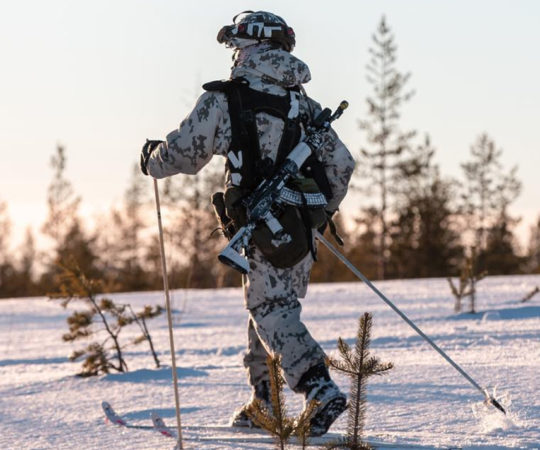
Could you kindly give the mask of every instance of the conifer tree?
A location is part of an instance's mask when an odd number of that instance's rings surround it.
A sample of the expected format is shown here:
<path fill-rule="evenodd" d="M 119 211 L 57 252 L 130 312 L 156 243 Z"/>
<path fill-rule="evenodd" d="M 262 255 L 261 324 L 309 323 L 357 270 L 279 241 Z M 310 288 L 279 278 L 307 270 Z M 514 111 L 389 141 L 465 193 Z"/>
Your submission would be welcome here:
<path fill-rule="evenodd" d="M 26 229 L 25 239 L 22 245 L 18 250 L 18 256 L 12 256 L 10 248 L 11 228 L 11 221 L 8 214 L 7 204 L 0 201 L 0 298 L 13 297 L 30 296 L 39 294 L 38 288 L 34 279 L 34 266 L 36 259 L 36 251 L 34 243 L 34 238 L 30 228 Z"/>
<path fill-rule="evenodd" d="M 9 248 L 9 244 L 11 228 L 11 221 L 8 214 L 7 205 L 5 202 L 0 201 L 0 298 L 13 296 L 13 292 L 11 286 L 15 270 L 13 261 L 10 256 Z"/>
<path fill-rule="evenodd" d="M 257 425 L 266 430 L 276 438 L 276 448 L 284 450 L 287 443 L 293 435 L 296 435 L 299 442 L 304 449 L 308 444 L 308 439 L 310 427 L 310 421 L 317 407 L 318 403 L 313 399 L 298 418 L 288 416 L 283 393 L 285 382 L 281 373 L 281 358 L 278 356 L 273 357 L 269 354 L 267 362 L 270 378 L 271 404 L 271 411 L 264 407 L 262 402 L 256 398 L 249 406 L 247 410 L 248 415 Z"/>
<path fill-rule="evenodd" d="M 34 278 L 34 269 L 37 258 L 37 252 L 35 247 L 34 238 L 31 228 L 29 226 L 26 231 L 24 240 L 18 250 L 18 255 L 10 282 L 12 295 L 17 297 L 24 296 L 30 296 L 42 294 Z"/>
<path fill-rule="evenodd" d="M 526 258 L 516 254 L 517 243 L 511 228 L 517 223 L 517 220 L 511 218 L 503 211 L 493 226 L 488 229 L 486 240 L 486 246 L 479 256 L 480 266 L 493 275 L 507 275 L 521 273 L 526 263 Z"/>
<path fill-rule="evenodd" d="M 540 215 L 535 224 L 530 227 L 530 234 L 527 257 L 527 273 L 533 273 L 540 274 Z"/>
<path fill-rule="evenodd" d="M 368 142 L 372 148 L 361 150 L 361 157 L 358 167 L 366 171 L 360 175 L 368 182 L 368 186 L 373 187 L 378 191 L 379 202 L 376 207 L 379 217 L 379 244 L 378 279 L 384 279 L 386 274 L 386 265 L 388 256 L 389 234 L 388 219 L 389 203 L 399 163 L 410 146 L 409 141 L 416 133 L 412 131 L 402 132 L 398 125 L 402 105 L 409 100 L 412 95 L 412 91 L 404 91 L 410 77 L 409 73 L 403 74 L 396 69 L 397 49 L 393 35 L 383 15 L 376 31 L 372 37 L 373 45 L 369 50 L 371 58 L 366 68 L 368 74 L 367 80 L 373 87 L 373 95 L 367 98 L 369 119 L 360 121 L 360 128 L 366 131 Z"/>
<path fill-rule="evenodd" d="M 107 288 L 116 291 L 140 291 L 159 287 L 160 283 L 152 283 L 155 277 L 146 265 L 145 256 L 148 244 L 145 239 L 145 231 L 147 227 L 147 217 L 154 217 L 154 212 L 151 208 L 150 199 L 148 194 L 151 186 L 148 181 L 141 173 L 138 165 L 134 165 L 128 187 L 124 193 L 123 202 L 120 208 L 112 210 L 110 218 L 107 222 L 107 233 L 103 233 L 99 238 L 100 265 L 107 279 Z"/>
<path fill-rule="evenodd" d="M 460 237 L 455 226 L 456 212 L 453 206 L 454 194 L 453 183 L 441 177 L 438 165 L 434 164 L 433 159 L 435 150 L 426 134 L 423 143 L 411 149 L 410 154 L 400 165 L 399 192 L 395 218 L 391 223 L 391 234 L 392 240 L 390 248 L 389 274 L 396 278 L 419 277 L 433 277 L 446 275 L 456 267 L 463 251 L 460 242 Z"/>
<path fill-rule="evenodd" d="M 88 278 L 73 261 L 62 265 L 62 282 L 57 292 L 49 294 L 50 298 L 57 299 L 62 299 L 62 306 L 66 307 L 74 300 L 82 301 L 86 306 L 85 310 L 76 310 L 66 319 L 69 326 L 69 332 L 63 335 L 63 341 L 72 342 L 92 338 L 98 339 L 86 345 L 83 349 L 75 351 L 69 358 L 73 361 L 84 358 L 80 376 L 90 376 L 102 373 L 108 373 L 112 370 L 125 373 L 128 369 L 119 335 L 123 329 L 135 321 L 142 327 L 143 339 L 136 339 L 135 344 L 147 339 L 150 345 L 155 362 L 159 365 L 147 327 L 140 322 L 146 319 L 155 317 L 161 313 L 162 309 L 158 307 L 155 311 L 151 307 L 147 307 L 139 314 L 135 314 L 129 305 L 119 305 L 109 298 L 98 296 L 102 289 L 102 281 Z"/>
<path fill-rule="evenodd" d="M 46 256 L 45 261 L 48 267 L 46 272 L 42 275 L 40 283 L 44 291 L 49 291 L 59 284 L 60 269 L 59 264 L 66 264 L 70 261 L 75 260 L 80 268 L 88 275 L 96 278 L 100 277 L 96 263 L 98 258 L 95 252 L 95 245 L 96 237 L 88 235 L 79 217 L 78 213 L 80 202 L 80 197 L 76 195 L 72 185 L 65 175 L 67 161 L 64 146 L 58 145 L 55 153 L 51 159 L 51 166 L 54 172 L 53 177 L 48 189 L 47 201 L 48 205 L 48 216 L 42 227 L 42 232 L 52 240 L 54 248 L 51 256 Z"/>
<path fill-rule="evenodd" d="M 81 300 L 87 304 L 87 309 L 82 311 L 75 311 L 66 319 L 69 326 L 69 332 L 63 335 L 63 340 L 69 342 L 89 338 L 97 334 L 98 330 L 92 326 L 100 320 L 102 325 L 106 332 L 106 338 L 100 342 L 92 342 L 83 349 L 74 352 L 69 359 L 73 361 L 85 357 L 80 375 L 85 376 L 96 375 L 100 373 L 109 373 L 111 369 L 121 372 L 127 371 L 128 367 L 125 361 L 119 339 L 119 335 L 123 327 L 128 321 L 122 308 L 118 308 L 109 298 L 98 299 L 101 288 L 99 281 L 88 279 L 73 260 L 71 263 L 62 265 L 62 282 L 58 292 L 49 294 L 50 298 L 62 299 L 62 306 L 65 307 L 74 300 Z M 107 346 L 108 341 L 112 341 L 112 345 Z M 108 312 L 112 317 L 107 317 Z M 112 322 L 116 317 L 116 323 Z"/>
<path fill-rule="evenodd" d="M 355 219 L 355 227 L 349 235 L 347 240 L 346 255 L 353 265 L 356 267 L 370 279 L 375 279 L 378 275 L 379 249 L 379 235 L 377 231 L 377 222 L 380 216 L 375 207 L 363 209 Z M 347 281 L 352 281 L 357 279 L 347 270 Z"/>
<path fill-rule="evenodd" d="M 67 161 L 65 152 L 65 148 L 61 145 L 57 145 L 55 154 L 51 157 L 50 164 L 53 171 L 53 178 L 48 188 L 47 202 L 48 206 L 48 215 L 46 221 L 41 228 L 44 234 L 51 238 L 56 245 L 60 246 L 66 235 L 73 226 L 77 220 L 78 209 L 80 204 L 80 197 L 77 196 L 71 183 L 65 176 L 66 165 Z"/>
<path fill-rule="evenodd" d="M 371 448 L 368 444 L 362 442 L 361 439 L 365 422 L 365 417 L 367 405 L 367 382 L 369 377 L 375 375 L 381 375 L 393 368 L 393 363 L 381 363 L 378 358 L 370 355 L 369 347 L 372 324 L 372 314 L 366 313 L 360 317 L 355 346 L 353 350 L 341 337 L 338 341 L 338 348 L 341 359 L 329 358 L 329 364 L 331 368 L 347 375 L 351 381 L 350 403 L 348 410 L 348 418 L 347 435 L 341 440 L 331 444 L 328 448 L 347 448 L 353 450 L 357 450 Z"/>
<path fill-rule="evenodd" d="M 0 200 L 0 263 L 4 263 L 7 258 L 8 253 L 9 243 L 11 228 L 11 221 L 8 214 L 8 210 L 6 202 Z"/>
<path fill-rule="evenodd" d="M 20 250 L 19 271 L 21 280 L 21 284 L 33 287 L 34 283 L 34 269 L 37 258 L 37 253 L 34 236 L 30 227 L 28 227 L 25 234 L 25 238 Z M 23 294 L 26 295 L 32 295 L 36 292 L 32 289 L 29 294 Z"/>
<path fill-rule="evenodd" d="M 497 220 L 510 218 L 507 213 L 509 205 L 518 197 L 521 189 L 521 182 L 516 178 L 517 167 L 513 167 L 508 173 L 504 173 L 501 162 L 502 150 L 496 148 L 496 143 L 485 133 L 478 137 L 476 141 L 471 147 L 471 159 L 461 165 L 464 175 L 461 199 L 462 210 L 467 222 L 467 229 L 470 234 L 479 256 L 486 248 L 489 229 L 496 226 Z"/>

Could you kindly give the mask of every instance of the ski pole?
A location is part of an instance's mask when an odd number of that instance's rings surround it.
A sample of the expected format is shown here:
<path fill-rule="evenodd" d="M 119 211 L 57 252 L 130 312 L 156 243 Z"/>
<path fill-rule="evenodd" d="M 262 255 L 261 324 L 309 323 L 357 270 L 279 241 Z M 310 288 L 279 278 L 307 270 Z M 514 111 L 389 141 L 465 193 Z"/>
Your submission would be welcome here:
<path fill-rule="evenodd" d="M 178 388 L 178 380 L 176 364 L 175 350 L 173 333 L 172 318 L 170 300 L 168 280 L 164 245 L 163 230 L 161 216 L 159 193 L 157 179 L 153 179 L 159 235 L 160 251 L 162 268 L 163 282 L 166 299 L 166 305 L 171 356 L 172 362 L 172 370 L 174 389 L 176 414 L 178 433 L 178 442 L 175 449 L 183 450 L 182 439 L 182 432 L 180 410 L 180 404 Z"/>
<path fill-rule="evenodd" d="M 505 414 L 507 413 L 500 403 L 483 388 L 456 363 L 421 330 L 398 308 L 381 292 L 373 285 L 370 280 L 366 277 L 341 253 L 325 238 L 316 230 L 314 236 L 320 241 L 342 262 L 347 266 L 352 273 L 362 281 L 386 303 L 391 308 L 410 326 L 424 339 L 450 364 L 468 381 L 477 389 L 482 393 L 485 398 L 486 403 L 491 404 L 501 411 Z"/>

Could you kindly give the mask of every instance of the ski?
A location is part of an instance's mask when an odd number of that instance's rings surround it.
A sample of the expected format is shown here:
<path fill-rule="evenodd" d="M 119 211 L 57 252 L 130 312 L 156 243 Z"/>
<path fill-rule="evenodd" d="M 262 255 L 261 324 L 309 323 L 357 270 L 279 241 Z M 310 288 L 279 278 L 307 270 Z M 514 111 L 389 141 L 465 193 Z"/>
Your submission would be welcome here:
<path fill-rule="evenodd" d="M 115 425 L 118 425 L 127 428 L 147 430 L 155 430 L 154 426 L 150 426 L 130 424 L 119 416 L 108 402 L 104 401 L 101 404 L 101 405 L 106 417 L 106 421 L 107 421 Z"/>
<path fill-rule="evenodd" d="M 187 425 L 182 427 L 183 433 L 183 440 L 190 441 L 223 443 L 233 446 L 237 444 L 271 444 L 275 442 L 275 438 L 259 428 L 232 427 L 227 425 Z M 176 432 L 167 426 L 162 417 L 153 411 L 151 415 L 152 425 L 144 425 L 132 424 L 120 417 L 108 402 L 102 401 L 102 407 L 108 422 L 125 428 L 156 431 L 166 437 L 177 439 Z M 376 439 L 368 438 L 362 440 L 375 449 L 395 448 L 414 449 L 438 449 L 455 450 L 461 447 L 430 446 L 415 444 L 384 442 Z M 307 438 L 308 446 L 317 447 L 324 447 L 331 443 L 342 440 L 345 436 L 345 432 L 339 431 L 328 433 L 322 436 Z M 302 445 L 295 436 L 288 441 L 290 445 L 298 446 Z"/>
<path fill-rule="evenodd" d="M 183 432 L 192 436 L 183 437 L 185 440 L 207 442 L 211 441 L 234 444 L 235 443 L 258 443 L 262 444 L 275 442 L 275 438 L 260 428 L 234 427 L 227 425 L 187 425 L 182 427 Z M 362 439 L 373 448 L 403 448 L 430 449 L 434 448 L 446 450 L 454 450 L 460 447 L 455 447 L 427 446 L 415 444 L 384 442 L 373 438 Z M 311 437 L 307 439 L 308 446 L 321 447 L 325 447 L 330 443 L 342 440 L 346 436 L 345 431 L 339 430 L 335 432 L 330 432 L 318 437 Z M 295 436 L 292 436 L 289 443 L 293 445 L 300 446 L 301 444 Z"/>
<path fill-rule="evenodd" d="M 105 413 L 106 419 L 110 423 L 121 426 L 126 428 L 144 430 L 154 430 L 165 436 L 169 437 L 176 438 L 174 431 L 167 427 L 162 418 L 154 412 L 151 415 L 152 425 L 141 425 L 129 423 L 119 415 L 116 412 L 108 402 L 104 401 L 102 403 L 102 408 Z"/>
<path fill-rule="evenodd" d="M 176 433 L 168 427 L 167 426 L 164 421 L 157 413 L 153 412 L 151 414 L 151 418 L 153 425 L 154 430 L 165 436 L 173 438 L 177 439 L 176 438 Z"/>
<path fill-rule="evenodd" d="M 213 442 L 233 445 L 235 444 L 272 444 L 276 442 L 275 438 L 260 431 L 257 433 L 250 431 L 244 432 L 245 436 L 241 436 L 242 432 L 234 430 L 231 434 L 214 435 L 190 437 L 185 440 L 191 440 L 203 442 Z M 445 447 L 435 446 L 428 446 L 415 444 L 393 443 L 385 442 L 372 439 L 362 439 L 362 441 L 374 449 L 400 448 L 401 449 L 445 449 Z M 326 447 L 330 444 L 339 442 L 345 438 L 345 433 L 328 433 L 322 436 L 308 438 L 306 443 L 307 447 Z M 296 436 L 292 436 L 288 442 L 288 445 L 299 446 L 303 446 Z M 457 447 L 450 449 L 452 450 L 457 449 Z M 200 427 L 202 429 L 207 427 Z"/>
<path fill-rule="evenodd" d="M 165 436 L 169 437 L 176 438 L 176 433 L 166 425 L 163 419 L 157 413 L 153 412 L 151 414 L 152 425 L 143 425 L 130 423 L 121 417 L 108 402 L 104 401 L 101 404 L 103 410 L 105 414 L 106 421 L 112 424 L 131 429 L 146 430 L 151 430 L 156 431 Z M 259 434 L 262 433 L 260 429 L 252 428 L 231 427 L 226 425 L 215 425 L 189 426 L 190 425 L 182 427 L 184 431 L 201 432 L 205 431 L 210 432 L 250 433 Z"/>

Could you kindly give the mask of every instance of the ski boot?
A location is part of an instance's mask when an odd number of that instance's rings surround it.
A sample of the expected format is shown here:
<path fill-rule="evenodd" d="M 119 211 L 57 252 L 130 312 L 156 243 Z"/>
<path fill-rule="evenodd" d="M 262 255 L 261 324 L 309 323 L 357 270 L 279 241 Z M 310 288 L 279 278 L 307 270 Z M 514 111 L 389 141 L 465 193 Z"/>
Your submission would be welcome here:
<path fill-rule="evenodd" d="M 247 412 L 248 408 L 256 398 L 263 403 L 263 406 L 271 411 L 270 389 L 270 385 L 269 381 L 263 381 L 253 387 L 253 392 L 250 401 L 234 412 L 234 413 L 230 421 L 230 427 L 261 428 L 252 421 Z"/>
<path fill-rule="evenodd" d="M 306 408 L 313 399 L 319 403 L 310 421 L 310 435 L 315 437 L 320 436 L 326 433 L 334 421 L 344 412 L 347 407 L 346 395 L 341 392 L 336 384 L 331 380 L 326 364 L 322 363 L 309 369 L 302 377 L 295 390 L 305 395 L 304 409 Z"/>

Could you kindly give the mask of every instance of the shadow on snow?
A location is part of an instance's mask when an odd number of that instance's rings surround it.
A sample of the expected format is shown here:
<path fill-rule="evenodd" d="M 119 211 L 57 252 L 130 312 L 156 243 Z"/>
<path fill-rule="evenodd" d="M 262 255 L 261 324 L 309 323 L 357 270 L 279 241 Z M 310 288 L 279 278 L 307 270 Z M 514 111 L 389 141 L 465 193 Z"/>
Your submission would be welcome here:
<path fill-rule="evenodd" d="M 22 364 L 23 365 L 37 365 L 56 364 L 60 364 L 65 363 L 70 361 L 67 357 L 57 357 L 55 358 L 46 358 L 24 359 L 10 359 L 0 360 L 0 367 L 18 365 Z"/>
<path fill-rule="evenodd" d="M 518 307 L 488 310 L 484 311 L 480 311 L 474 314 L 472 313 L 463 313 L 452 316 L 448 316 L 443 319 L 448 320 L 456 320 L 454 321 L 466 320 L 520 320 L 540 317 L 540 306 L 532 305 Z"/>
<path fill-rule="evenodd" d="M 167 367 L 166 368 L 154 369 L 141 369 L 125 373 L 106 374 L 102 379 L 106 381 L 119 382 L 144 383 L 151 381 L 162 383 L 171 383 L 171 368 Z M 197 377 L 206 377 L 208 373 L 202 370 L 187 368 L 177 368 L 177 374 L 178 378 Z"/>

